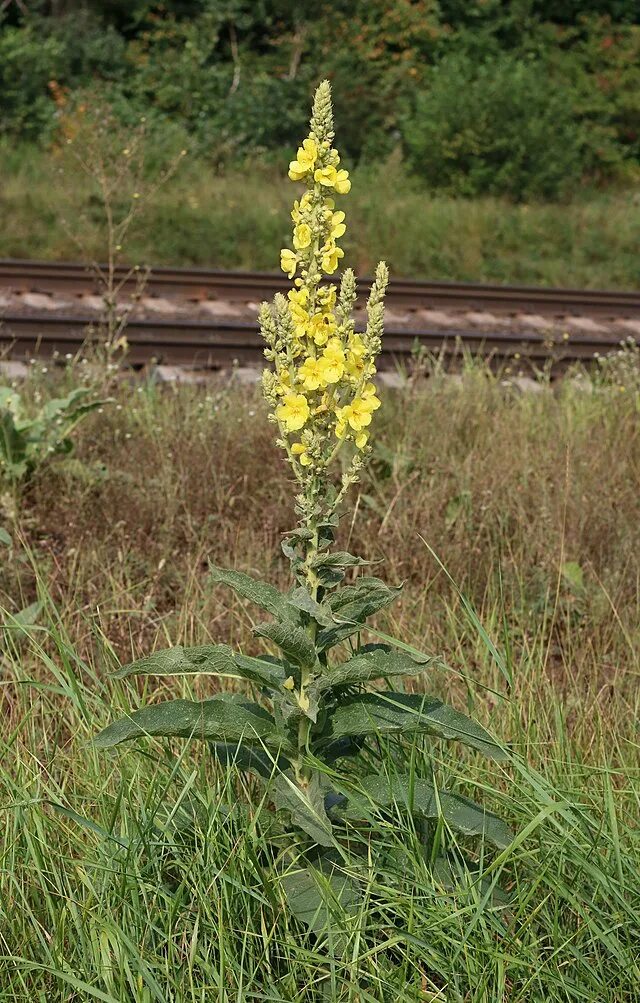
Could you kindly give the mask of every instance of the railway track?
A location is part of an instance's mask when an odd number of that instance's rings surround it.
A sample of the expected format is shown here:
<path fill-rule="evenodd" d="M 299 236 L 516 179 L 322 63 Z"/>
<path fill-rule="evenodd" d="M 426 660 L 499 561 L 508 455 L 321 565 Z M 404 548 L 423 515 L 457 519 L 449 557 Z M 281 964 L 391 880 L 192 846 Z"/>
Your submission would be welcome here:
<path fill-rule="evenodd" d="M 417 348 L 456 357 L 465 351 L 499 360 L 517 359 L 519 367 L 541 365 L 549 361 L 557 371 L 574 361 L 586 362 L 615 349 L 632 328 L 640 340 L 640 293 L 568 290 L 432 283 L 397 280 L 391 282 L 388 298 L 389 316 L 385 331 L 381 365 L 388 368 L 403 362 Z M 143 300 L 137 304 L 126 327 L 130 362 L 138 366 L 154 360 L 165 364 L 218 368 L 259 363 L 263 349 L 255 317 L 257 302 L 291 286 L 282 275 L 159 268 L 148 273 Z M 92 272 L 82 265 L 0 260 L 0 293 L 5 290 L 4 309 L 0 310 L 0 349 L 14 357 L 76 354 L 99 327 L 99 285 Z M 135 291 L 135 275 L 126 280 L 124 294 Z M 563 330 L 563 322 L 574 319 L 570 334 Z"/>
<path fill-rule="evenodd" d="M 485 309 L 510 314 L 518 312 L 537 313 L 553 316 L 576 314 L 601 317 L 640 317 L 640 292 L 562 289 L 521 286 L 470 284 L 391 279 L 387 295 L 388 307 L 428 308 Z M 148 271 L 145 290 L 147 295 L 178 297 L 194 301 L 210 299 L 247 302 L 268 299 L 277 291 L 287 292 L 292 283 L 283 275 L 257 272 L 233 272 L 199 269 L 175 269 L 159 267 Z M 0 287 L 19 292 L 63 293 L 74 295 L 100 291 L 96 276 L 83 264 L 0 259 Z M 116 279 L 123 279 L 130 270 L 121 267 L 116 270 Z M 365 291 L 372 280 L 361 279 L 358 286 Z M 125 284 L 133 290 L 136 280 L 134 273 Z"/>

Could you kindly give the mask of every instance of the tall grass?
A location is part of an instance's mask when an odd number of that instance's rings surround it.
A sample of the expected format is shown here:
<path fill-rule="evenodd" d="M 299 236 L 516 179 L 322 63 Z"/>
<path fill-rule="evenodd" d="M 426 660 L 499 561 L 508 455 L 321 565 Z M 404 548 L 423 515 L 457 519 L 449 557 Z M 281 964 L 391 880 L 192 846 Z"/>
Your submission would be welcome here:
<path fill-rule="evenodd" d="M 385 258 L 396 276 L 451 280 L 594 287 L 635 287 L 637 283 L 637 250 L 640 219 L 637 191 L 581 192 L 568 204 L 539 203 L 518 205 L 498 198 L 456 199 L 433 194 L 411 181 L 404 166 L 393 158 L 385 164 L 355 172 L 345 250 L 360 274 L 371 272 L 379 258 Z M 134 263 L 197 266 L 217 268 L 278 270 L 276 249 L 289 241 L 289 213 L 293 189 L 284 176 L 286 164 L 255 160 L 219 172 L 195 156 L 158 192 L 129 238 L 124 252 Z M 0 257 L 77 259 L 77 246 L 61 219 L 81 228 L 86 251 L 99 260 L 105 256 L 105 238 L 99 207 L 88 186 L 75 169 L 66 180 L 63 157 L 29 148 L 9 149 L 5 144 L 0 151 L 0 211 L 13 224 L 0 232 Z"/>
<path fill-rule="evenodd" d="M 201 746 L 151 744 L 112 755 L 96 755 L 89 738 L 130 703 L 132 686 L 108 679 L 111 667 L 154 647 L 223 639 L 252 651 L 251 608 L 207 583 L 207 557 L 287 583 L 278 538 L 291 522 L 289 485 L 257 397 L 246 388 L 121 386 L 117 405 L 79 429 L 76 458 L 54 463 L 29 489 L 15 533 L 16 549 L 0 570 L 0 601 L 5 609 L 0 688 L 3 726 L 0 772 L 0 1000 L 205 1001 L 283 1000 L 406 1001 L 633 1001 L 640 997 L 638 868 L 640 860 L 637 716 L 640 502 L 636 488 L 640 453 L 636 390 L 630 378 L 564 384 L 524 396 L 477 366 L 459 380 L 441 379 L 386 397 L 372 470 L 354 495 L 356 518 L 342 521 L 342 542 L 373 560 L 384 556 L 389 581 L 406 580 L 403 602 L 377 624 L 444 658 L 448 666 L 426 684 L 487 724 L 513 750 L 512 764 L 501 770 L 438 744 L 406 743 L 398 760 L 381 741 L 369 767 L 432 775 L 505 815 L 518 833 L 514 846 L 498 856 L 485 853 L 455 877 L 433 870 L 424 837 L 400 817 L 379 816 L 359 876 L 368 900 L 332 950 L 288 917 L 260 802 L 246 777 L 221 774 Z M 139 682 L 141 702 L 171 691 L 204 696 L 212 682 Z M 23 630 L 12 615 L 38 597 L 44 608 L 37 625 Z M 248 786 L 249 819 L 238 812 L 238 785 Z M 30 391 L 42 393 L 45 376 L 33 374 Z"/>

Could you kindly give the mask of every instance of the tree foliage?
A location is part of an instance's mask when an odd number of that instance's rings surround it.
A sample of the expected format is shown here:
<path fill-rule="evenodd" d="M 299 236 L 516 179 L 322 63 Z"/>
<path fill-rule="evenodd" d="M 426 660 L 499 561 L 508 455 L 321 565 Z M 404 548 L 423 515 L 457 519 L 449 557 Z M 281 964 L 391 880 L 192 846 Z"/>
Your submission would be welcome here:
<path fill-rule="evenodd" d="M 326 74 L 336 86 L 336 114 L 350 159 L 381 157 L 401 145 L 415 173 L 436 188 L 462 193 L 501 192 L 518 197 L 559 195 L 582 178 L 604 180 L 636 171 L 640 150 L 640 7 L 630 0 L 592 0 L 588 3 L 521 0 L 507 5 L 498 0 L 332 0 L 303 5 L 290 0 L 168 0 L 162 4 L 144 0 L 78 4 L 53 0 L 29 6 L 27 15 L 13 4 L 0 23 L 0 78 L 4 113 L 0 129 L 14 136 L 48 139 L 59 117 L 50 82 L 68 94 L 94 84 L 123 115 L 146 115 L 161 128 L 168 119 L 182 126 L 196 148 L 220 161 L 293 144 L 304 123 L 304 96 Z M 488 131 L 479 136 L 479 121 L 489 120 Z"/>

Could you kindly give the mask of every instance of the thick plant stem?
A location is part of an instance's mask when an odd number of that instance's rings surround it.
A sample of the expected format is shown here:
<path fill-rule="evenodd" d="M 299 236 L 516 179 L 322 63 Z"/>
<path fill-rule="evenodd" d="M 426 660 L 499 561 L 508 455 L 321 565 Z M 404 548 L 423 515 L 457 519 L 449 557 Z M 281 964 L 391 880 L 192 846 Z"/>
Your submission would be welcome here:
<path fill-rule="evenodd" d="M 301 782 L 308 783 L 310 776 L 310 769 L 301 765 L 302 759 L 306 752 L 311 728 L 311 720 L 306 713 L 309 703 L 306 691 L 309 684 L 313 678 L 312 671 L 307 667 L 303 667 L 301 671 L 299 702 L 304 714 L 299 722 L 298 735 L 298 762 L 296 771 Z M 312 531 L 312 537 L 308 544 L 305 559 L 305 575 L 309 592 L 312 598 L 317 601 L 319 585 L 319 580 L 312 567 L 313 561 L 318 551 L 319 535 L 317 527 L 311 527 Z M 317 631 L 317 623 L 312 619 L 306 628 L 315 646 Z"/>

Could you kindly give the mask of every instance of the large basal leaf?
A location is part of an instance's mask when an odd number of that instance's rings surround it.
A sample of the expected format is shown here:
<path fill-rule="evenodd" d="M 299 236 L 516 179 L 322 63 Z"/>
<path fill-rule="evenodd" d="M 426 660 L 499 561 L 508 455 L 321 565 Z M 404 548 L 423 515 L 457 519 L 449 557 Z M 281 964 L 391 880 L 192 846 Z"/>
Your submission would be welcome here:
<path fill-rule="evenodd" d="M 236 593 L 252 602 L 264 610 L 281 619 L 297 621 L 297 616 L 288 603 L 287 597 L 270 584 L 256 580 L 250 576 L 238 571 L 218 567 L 210 564 L 210 577 L 213 582 L 223 584 L 233 589 Z"/>
<path fill-rule="evenodd" d="M 436 820 L 442 817 L 452 830 L 464 836 L 482 836 L 501 849 L 510 845 L 515 835 L 503 820 L 468 798 L 445 790 L 437 791 L 429 781 L 400 775 L 394 777 L 368 776 L 359 781 L 357 792 L 348 795 L 348 809 L 342 813 L 357 817 L 364 810 L 370 811 L 372 805 L 385 809 L 401 808 L 416 816 Z"/>
<path fill-rule="evenodd" d="M 284 673 L 282 667 L 267 661 L 234 653 L 231 648 L 224 644 L 218 645 L 213 644 L 188 647 L 176 646 L 158 651 L 150 655 L 124 666 L 113 675 L 119 679 L 135 675 L 172 675 L 205 674 L 231 676 L 239 675 L 252 682 L 271 687 L 279 687 L 284 678 Z"/>
<path fill-rule="evenodd" d="M 345 587 L 330 597 L 328 601 L 335 623 L 321 630 L 316 638 L 319 651 L 327 649 L 362 629 L 368 617 L 391 604 L 401 591 L 402 586 L 391 588 L 378 578 L 362 577 L 352 586 Z"/>
<path fill-rule="evenodd" d="M 87 396 L 89 392 L 89 388 L 83 387 L 73 389 L 70 394 L 63 398 L 53 398 L 45 403 L 40 412 L 40 417 L 46 421 L 50 421 L 58 416 L 62 413 L 71 409 Z"/>
<path fill-rule="evenodd" d="M 324 801 L 324 793 L 317 776 L 313 777 L 308 785 L 303 788 L 298 785 L 291 774 L 282 774 L 276 778 L 272 790 L 274 803 L 277 809 L 289 811 L 292 822 L 313 839 L 314 842 L 323 847 L 332 847 L 336 845 L 331 823 L 326 813 Z"/>
<path fill-rule="evenodd" d="M 498 760 L 506 758 L 504 752 L 481 725 L 437 699 L 417 694 L 385 693 L 362 693 L 344 697 L 328 717 L 322 737 L 322 744 L 344 736 L 359 736 L 371 734 L 382 736 L 391 734 L 408 735 L 419 733 L 427 733 L 444 739 L 457 740 Z"/>
<path fill-rule="evenodd" d="M 254 629 L 254 634 L 271 640 L 281 649 L 287 659 L 295 664 L 311 668 L 317 661 L 316 649 L 310 635 L 302 628 L 286 623 L 265 623 L 257 625 Z"/>
<path fill-rule="evenodd" d="M 356 884 L 336 867 L 328 864 L 323 867 L 310 866 L 285 874 L 281 879 L 291 913 L 314 933 L 319 936 L 327 935 L 329 952 L 333 954 L 341 954 L 347 942 L 346 922 L 359 908 L 361 900 Z"/>
<path fill-rule="evenodd" d="M 215 742 L 210 744 L 209 748 L 215 759 L 226 767 L 233 766 L 240 770 L 247 770 L 269 779 L 277 771 L 283 771 L 289 769 L 290 765 L 286 758 L 275 753 L 271 753 L 261 748 L 239 744 L 228 744 Z"/>
<path fill-rule="evenodd" d="M 358 654 L 346 662 L 328 670 L 311 685 L 310 690 L 316 690 L 319 694 L 331 689 L 342 686 L 363 684 L 376 679 L 419 675 L 438 660 L 424 656 L 420 659 L 399 651 L 373 650 L 364 654 Z"/>
<path fill-rule="evenodd" d="M 195 702 L 182 699 L 164 702 L 141 709 L 105 728 L 93 741 L 98 747 L 105 748 L 146 736 L 191 738 L 226 743 L 251 743 L 291 754 L 292 749 L 286 747 L 286 737 L 277 730 L 273 717 L 256 703 L 231 702 L 219 697 L 201 702 Z"/>

